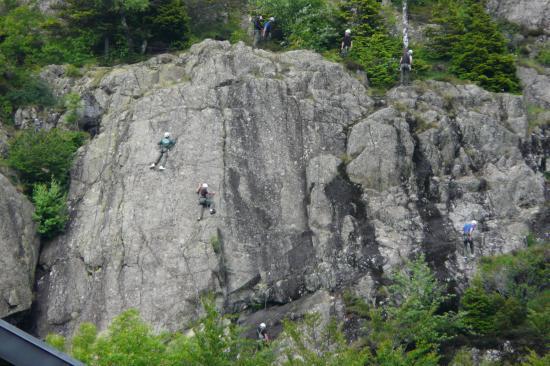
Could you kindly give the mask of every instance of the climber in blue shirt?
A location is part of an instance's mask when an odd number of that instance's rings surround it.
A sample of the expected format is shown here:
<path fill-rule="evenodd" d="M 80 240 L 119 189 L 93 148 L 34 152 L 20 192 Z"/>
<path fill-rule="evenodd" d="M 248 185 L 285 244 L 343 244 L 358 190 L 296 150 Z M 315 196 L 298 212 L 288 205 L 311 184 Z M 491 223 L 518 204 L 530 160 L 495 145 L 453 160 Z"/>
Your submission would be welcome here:
<path fill-rule="evenodd" d="M 477 220 L 473 220 L 463 225 L 463 236 L 464 240 L 465 252 L 466 254 L 468 251 L 468 245 L 470 246 L 471 254 L 473 257 L 474 255 L 474 248 L 473 237 L 473 233 L 477 226 Z"/>
<path fill-rule="evenodd" d="M 267 21 L 264 25 L 263 31 L 262 35 L 264 40 L 270 39 L 271 38 L 272 24 L 274 23 L 275 19 L 274 17 L 270 17 L 269 21 Z"/>
<path fill-rule="evenodd" d="M 150 165 L 150 169 L 154 169 L 161 161 L 164 157 L 164 163 L 159 166 L 159 170 L 161 171 L 165 170 L 164 164 L 165 165 L 166 163 L 168 153 L 172 148 L 175 145 L 176 141 L 172 139 L 171 140 L 170 134 L 169 132 L 165 132 L 164 136 L 160 141 L 158 144 L 159 146 L 160 152 L 159 150 L 159 155 L 156 161 Z"/>

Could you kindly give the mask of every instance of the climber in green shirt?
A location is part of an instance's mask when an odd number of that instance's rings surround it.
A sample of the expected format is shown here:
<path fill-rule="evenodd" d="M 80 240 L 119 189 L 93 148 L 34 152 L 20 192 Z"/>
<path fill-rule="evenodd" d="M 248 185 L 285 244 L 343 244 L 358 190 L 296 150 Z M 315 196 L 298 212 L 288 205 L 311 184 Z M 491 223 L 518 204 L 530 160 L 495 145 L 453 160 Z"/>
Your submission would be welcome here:
<path fill-rule="evenodd" d="M 174 145 L 175 145 L 176 141 L 170 138 L 170 134 L 169 132 L 165 132 L 164 136 L 160 141 L 158 144 L 160 149 L 158 158 L 157 158 L 156 162 L 155 162 L 150 165 L 150 169 L 154 169 L 161 161 L 161 160 L 165 160 L 163 164 L 162 162 L 158 169 L 161 171 L 165 170 L 164 164 L 165 165 L 166 163 L 168 153 Z"/>

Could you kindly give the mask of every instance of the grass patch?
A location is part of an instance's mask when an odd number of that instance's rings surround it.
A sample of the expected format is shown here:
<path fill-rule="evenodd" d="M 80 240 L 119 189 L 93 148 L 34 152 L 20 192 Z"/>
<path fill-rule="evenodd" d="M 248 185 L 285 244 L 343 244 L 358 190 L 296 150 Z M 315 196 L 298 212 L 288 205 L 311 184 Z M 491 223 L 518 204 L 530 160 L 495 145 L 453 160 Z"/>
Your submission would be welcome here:
<path fill-rule="evenodd" d="M 221 243 L 220 239 L 218 235 L 215 235 L 210 238 L 210 243 L 215 254 L 219 255 L 221 252 Z"/>
<path fill-rule="evenodd" d="M 519 58 L 517 62 L 518 66 L 521 66 L 534 69 L 538 73 L 543 75 L 547 73 L 543 65 L 541 65 L 537 60 L 530 58 L 523 57 Z"/>
<path fill-rule="evenodd" d="M 527 112 L 529 132 L 531 132 L 538 127 L 546 126 L 550 124 L 550 110 L 531 104 L 528 104 L 526 110 Z"/>

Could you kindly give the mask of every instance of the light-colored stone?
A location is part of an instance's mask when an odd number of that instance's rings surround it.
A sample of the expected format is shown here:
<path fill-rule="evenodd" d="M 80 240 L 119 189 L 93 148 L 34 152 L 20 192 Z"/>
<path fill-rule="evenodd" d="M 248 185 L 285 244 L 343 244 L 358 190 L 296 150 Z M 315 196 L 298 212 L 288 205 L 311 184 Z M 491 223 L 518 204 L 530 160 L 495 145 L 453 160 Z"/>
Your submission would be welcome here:
<path fill-rule="evenodd" d="M 39 252 L 40 243 L 35 231 L 36 227 L 32 219 L 33 207 L 26 197 L 17 191 L 7 178 L 0 174 L 0 250 L 2 254 L 0 258 L 0 317 L 4 317 L 30 308 L 33 300 L 34 275 Z"/>

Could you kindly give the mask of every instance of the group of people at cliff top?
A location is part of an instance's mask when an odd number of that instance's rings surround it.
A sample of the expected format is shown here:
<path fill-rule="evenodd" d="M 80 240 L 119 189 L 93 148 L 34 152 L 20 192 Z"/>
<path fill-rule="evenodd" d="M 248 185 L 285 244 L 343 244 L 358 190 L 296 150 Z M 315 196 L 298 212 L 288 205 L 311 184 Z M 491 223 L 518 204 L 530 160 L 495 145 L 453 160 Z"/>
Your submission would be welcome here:
<path fill-rule="evenodd" d="M 268 21 L 264 23 L 264 19 L 262 15 L 255 16 L 252 21 L 254 29 L 253 48 L 257 48 L 261 40 L 269 40 L 271 37 L 273 25 L 275 21 L 275 17 L 270 17 Z M 402 85 L 406 85 L 410 84 L 410 72 L 412 71 L 413 59 L 412 57 L 413 51 L 407 48 L 404 48 L 399 64 L 400 74 L 400 81 Z M 340 53 L 342 57 L 347 57 L 353 46 L 352 34 L 351 29 L 345 29 L 344 36 L 340 45 Z"/>
<path fill-rule="evenodd" d="M 200 207 L 200 213 L 196 221 L 202 220 L 205 209 L 208 209 L 211 215 L 216 213 L 213 197 L 216 193 L 209 190 L 209 185 L 205 182 L 199 184 L 196 190 L 196 194 L 198 195 L 198 203 Z M 158 171 L 164 171 L 169 151 L 176 145 L 176 140 L 172 138 L 170 132 L 165 132 L 163 138 L 158 142 L 159 152 L 158 158 L 149 167 L 150 169 L 154 169 L 158 166 Z"/>
<path fill-rule="evenodd" d="M 253 44 L 253 48 L 257 48 L 261 40 L 267 40 L 271 39 L 272 30 L 275 19 L 274 17 L 270 17 L 269 20 L 264 23 L 263 15 L 259 15 L 253 19 L 254 33 Z"/>

